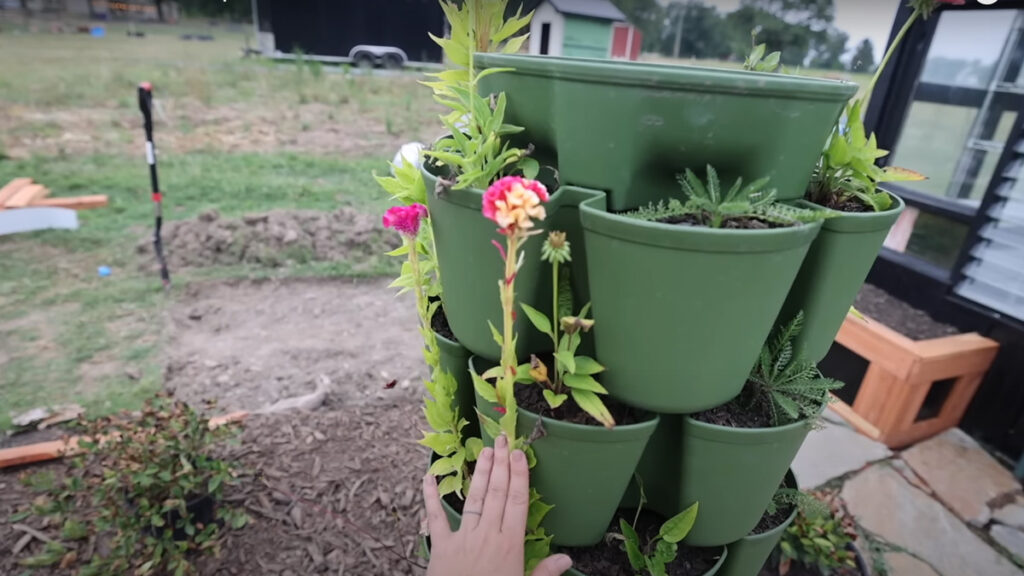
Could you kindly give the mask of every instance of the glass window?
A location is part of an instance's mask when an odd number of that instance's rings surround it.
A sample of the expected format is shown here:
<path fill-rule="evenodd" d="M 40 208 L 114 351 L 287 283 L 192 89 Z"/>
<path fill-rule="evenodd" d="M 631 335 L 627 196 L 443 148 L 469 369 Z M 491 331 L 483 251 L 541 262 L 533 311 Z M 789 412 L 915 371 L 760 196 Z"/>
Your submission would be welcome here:
<path fill-rule="evenodd" d="M 970 229 L 967 225 L 936 214 L 926 212 L 908 206 L 890 232 L 885 243 L 886 247 L 897 252 L 905 253 L 950 271 L 957 261 L 961 247 Z"/>
<path fill-rule="evenodd" d="M 905 184 L 911 189 L 977 207 L 986 191 L 1020 106 L 1024 84 L 1024 37 L 1021 33 L 1024 11 L 1009 9 L 942 12 L 900 135 L 894 148 L 890 164 L 916 170 L 928 176 L 928 180 Z"/>

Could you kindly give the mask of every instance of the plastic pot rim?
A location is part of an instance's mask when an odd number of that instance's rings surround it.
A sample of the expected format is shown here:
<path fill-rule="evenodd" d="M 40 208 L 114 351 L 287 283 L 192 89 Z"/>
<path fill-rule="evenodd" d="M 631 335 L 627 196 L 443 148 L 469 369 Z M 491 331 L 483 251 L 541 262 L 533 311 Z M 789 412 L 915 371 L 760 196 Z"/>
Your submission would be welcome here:
<path fill-rule="evenodd" d="M 606 197 L 606 192 L 565 185 L 560 185 L 550 194 L 549 201 L 543 204 L 550 211 L 569 204 L 578 203 L 588 200 L 596 201 L 596 205 L 602 205 Z M 483 198 L 485 191 L 478 188 L 464 188 L 460 189 L 448 189 L 444 194 L 444 200 L 457 205 L 475 210 L 481 210 Z M 439 177 L 428 169 L 428 163 L 424 163 L 420 170 L 428 185 L 428 190 L 435 188 Z"/>
<path fill-rule="evenodd" d="M 792 523 L 799 512 L 799 507 L 794 505 L 792 513 L 779 525 L 765 532 L 757 534 L 750 533 L 739 541 L 744 542 L 757 542 L 775 537 L 787 528 Z M 790 468 L 786 475 L 787 485 L 792 484 L 793 489 L 799 489 L 792 468 Z"/>
<path fill-rule="evenodd" d="M 806 100 L 844 101 L 856 94 L 857 85 L 846 81 L 740 70 L 640 62 L 626 62 L 601 59 L 483 53 L 476 53 L 475 58 L 484 67 L 512 68 L 515 74 L 623 86 L 640 89 L 684 89 L 688 91 L 718 94 L 731 94 L 756 98 L 775 96 Z"/>
<path fill-rule="evenodd" d="M 798 433 L 802 427 L 809 431 L 815 418 L 802 420 L 782 426 L 762 428 L 741 428 L 724 426 L 702 422 L 686 414 L 683 419 L 685 433 L 709 441 L 730 444 L 755 445 L 772 442 L 777 436 Z"/>
<path fill-rule="evenodd" d="M 848 233 L 859 233 L 874 232 L 890 228 L 895 220 L 905 208 L 905 202 L 897 195 L 887 190 L 883 190 L 895 202 L 887 210 L 880 212 L 863 212 L 859 213 L 836 211 L 803 199 L 795 200 L 789 203 L 798 207 L 814 210 L 823 210 L 835 213 L 839 216 L 823 220 L 823 229 L 831 232 Z"/>
<path fill-rule="evenodd" d="M 632 243 L 672 249 L 705 252 L 753 253 L 782 251 L 804 246 L 812 242 L 822 228 L 821 221 L 797 226 L 759 230 L 718 229 L 699 226 L 687 226 L 643 221 L 607 212 L 594 199 L 580 203 L 581 221 L 585 231 Z"/>

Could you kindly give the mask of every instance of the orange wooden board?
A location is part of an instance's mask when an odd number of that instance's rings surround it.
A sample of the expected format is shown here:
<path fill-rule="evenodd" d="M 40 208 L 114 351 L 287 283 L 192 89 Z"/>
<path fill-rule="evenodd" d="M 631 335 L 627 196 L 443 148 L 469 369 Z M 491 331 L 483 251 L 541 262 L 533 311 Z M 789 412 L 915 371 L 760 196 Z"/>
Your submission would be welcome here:
<path fill-rule="evenodd" d="M 17 178 L 12 180 L 2 188 L 0 188 L 0 209 L 3 209 L 4 204 L 23 188 L 31 184 L 33 180 L 30 178 Z"/>
<path fill-rule="evenodd" d="M 42 199 L 50 193 L 49 189 L 39 184 L 32 184 L 22 188 L 17 192 L 5 203 L 4 207 L 8 209 L 17 208 L 22 208 L 28 206 L 34 202 Z"/>
<path fill-rule="evenodd" d="M 92 195 L 88 196 L 70 197 L 44 198 L 33 202 L 30 206 L 70 208 L 68 209 L 80 210 L 98 208 L 108 205 L 108 197 L 105 195 Z"/>

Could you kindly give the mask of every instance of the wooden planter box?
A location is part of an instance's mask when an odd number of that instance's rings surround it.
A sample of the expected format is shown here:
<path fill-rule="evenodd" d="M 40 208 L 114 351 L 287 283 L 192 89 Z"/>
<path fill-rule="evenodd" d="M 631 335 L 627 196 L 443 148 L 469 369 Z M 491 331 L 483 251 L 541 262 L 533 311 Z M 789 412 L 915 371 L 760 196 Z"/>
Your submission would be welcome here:
<path fill-rule="evenodd" d="M 901 448 L 957 426 L 997 353 L 998 343 L 975 333 L 961 334 L 933 339 L 915 341 L 873 320 L 848 315 L 836 338 L 836 342 L 869 363 L 852 406 L 838 399 L 832 404 L 832 408 L 860 432 L 893 448 Z M 934 386 L 934 391 L 929 414 L 922 413 L 922 408 Z"/>

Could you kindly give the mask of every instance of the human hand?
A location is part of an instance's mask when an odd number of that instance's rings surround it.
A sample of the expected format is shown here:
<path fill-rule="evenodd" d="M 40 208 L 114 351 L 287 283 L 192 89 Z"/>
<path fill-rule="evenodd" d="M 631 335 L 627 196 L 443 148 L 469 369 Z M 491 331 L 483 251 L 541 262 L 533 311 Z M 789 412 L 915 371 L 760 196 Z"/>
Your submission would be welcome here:
<path fill-rule="evenodd" d="M 424 478 L 423 487 L 431 545 L 431 558 L 426 576 L 522 576 L 524 572 L 524 543 L 529 503 L 529 469 L 525 454 L 519 450 L 509 452 L 507 439 L 502 435 L 495 440 L 494 449 L 486 448 L 480 452 L 464 507 L 461 528 L 452 533 L 440 500 L 436 479 L 428 473 Z M 560 576 L 573 565 L 571 559 L 563 553 L 546 558 L 532 571 L 532 576 Z"/>

